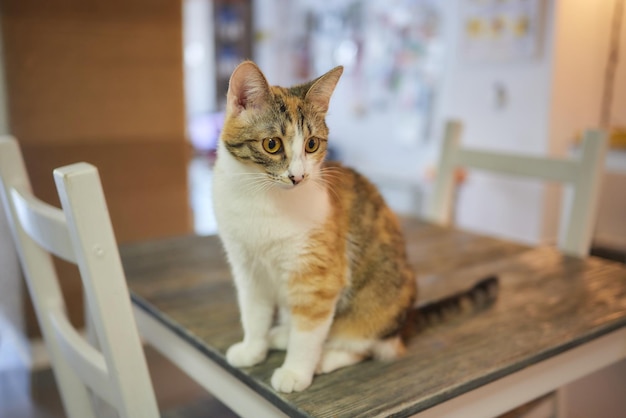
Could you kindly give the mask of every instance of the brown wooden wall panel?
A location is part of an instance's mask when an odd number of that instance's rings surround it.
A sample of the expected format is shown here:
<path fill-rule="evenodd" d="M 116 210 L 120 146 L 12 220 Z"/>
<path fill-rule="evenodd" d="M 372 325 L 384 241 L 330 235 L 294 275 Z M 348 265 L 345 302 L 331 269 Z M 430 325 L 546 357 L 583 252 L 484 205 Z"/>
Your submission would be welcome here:
<path fill-rule="evenodd" d="M 35 194 L 47 202 L 59 205 L 52 175 L 53 168 L 80 161 L 90 162 L 99 168 L 114 229 L 119 243 L 190 233 L 192 228 L 187 181 L 188 145 L 185 134 L 182 45 L 182 6 L 180 0 L 56 0 L 52 2 L 29 0 L 2 0 L 0 7 L 10 132 L 20 141 Z M 76 270 L 57 263 L 57 269 L 63 278 L 63 287 L 72 321 L 79 325 L 82 321 L 82 293 Z M 36 335 L 36 325 L 31 311 L 27 307 L 27 329 L 30 336 Z"/>
<path fill-rule="evenodd" d="M 22 4 L 21 0 L 3 1 L 2 29 L 4 33 L 7 86 L 11 129 L 23 142 L 98 141 L 111 136 L 122 138 L 127 141 L 149 138 L 182 140 L 184 129 L 184 114 L 181 5 L 178 1 L 144 2 L 145 13 L 137 12 L 123 2 L 106 3 L 86 1 L 86 5 L 92 3 L 100 7 L 86 8 L 77 2 L 55 1 L 55 7 L 39 10 L 41 1 Z"/>
<path fill-rule="evenodd" d="M 29 173 L 34 193 L 44 200 L 58 206 L 59 202 L 52 174 L 53 168 L 80 161 L 88 162 L 98 167 L 110 215 L 118 243 L 184 234 L 191 232 L 191 211 L 188 204 L 187 165 L 188 149 L 185 143 L 172 141 L 135 142 L 101 141 L 97 143 L 50 144 L 22 143 L 21 147 Z"/>

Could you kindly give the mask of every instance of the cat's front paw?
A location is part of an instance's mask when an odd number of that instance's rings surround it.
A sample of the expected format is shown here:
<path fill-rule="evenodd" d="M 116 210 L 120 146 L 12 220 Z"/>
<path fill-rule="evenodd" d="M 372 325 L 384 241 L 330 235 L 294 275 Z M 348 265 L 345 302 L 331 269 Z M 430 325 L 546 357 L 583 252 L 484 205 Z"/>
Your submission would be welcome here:
<path fill-rule="evenodd" d="M 226 357 L 229 364 L 235 367 L 248 367 L 253 366 L 263 361 L 266 357 L 268 349 L 267 342 L 263 341 L 252 342 L 252 343 L 243 341 L 233 345 L 227 350 Z"/>
<path fill-rule="evenodd" d="M 298 392 L 303 390 L 310 386 L 312 381 L 313 376 L 307 373 L 303 373 L 296 370 L 281 367 L 274 371 L 271 381 L 273 388 L 277 391 L 285 393 Z"/>

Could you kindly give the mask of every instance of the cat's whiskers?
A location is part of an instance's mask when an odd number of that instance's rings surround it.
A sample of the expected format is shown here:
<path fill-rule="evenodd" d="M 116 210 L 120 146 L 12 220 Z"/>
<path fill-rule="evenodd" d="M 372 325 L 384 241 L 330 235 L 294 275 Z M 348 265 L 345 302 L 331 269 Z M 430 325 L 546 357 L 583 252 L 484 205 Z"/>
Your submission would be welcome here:
<path fill-rule="evenodd" d="M 312 180 L 314 185 L 320 189 L 323 190 L 327 190 L 331 192 L 336 198 L 338 200 L 340 200 L 340 197 L 338 193 L 334 188 L 334 187 L 333 183 L 323 176 L 319 176 L 315 175 L 317 176 L 311 176 L 311 180 Z"/>
<path fill-rule="evenodd" d="M 321 174 L 322 173 L 334 173 L 339 174 L 342 172 L 339 168 L 335 167 L 324 167 L 320 169 Z"/>
<path fill-rule="evenodd" d="M 232 176 L 249 176 L 241 181 L 246 181 L 245 185 L 247 186 L 251 184 L 267 183 L 268 188 L 275 185 L 279 185 L 277 186 L 287 184 L 279 178 L 265 173 L 242 172 L 240 173 L 226 173 L 227 175 Z"/>
<path fill-rule="evenodd" d="M 223 173 L 226 175 L 238 179 L 239 183 L 245 188 L 246 192 L 253 194 L 265 192 L 273 186 L 276 182 L 276 180 L 272 178 L 265 173 L 259 172 L 238 172 L 232 173 Z"/>
<path fill-rule="evenodd" d="M 276 181 L 270 177 L 264 174 L 260 173 L 259 175 L 250 179 L 246 179 L 246 182 L 243 184 L 246 189 L 246 191 L 252 194 L 261 193 L 265 192 L 275 185 Z M 244 174 L 243 172 L 239 174 Z"/>
<path fill-rule="evenodd" d="M 325 181 L 330 181 L 330 179 L 336 180 L 340 180 L 341 179 L 341 175 L 340 173 L 336 171 L 332 171 L 329 169 L 324 169 L 319 173 L 321 174 L 320 178 Z"/>
<path fill-rule="evenodd" d="M 264 182 L 255 185 L 251 185 L 247 190 L 250 195 L 259 194 L 265 193 L 268 190 L 273 186 L 270 182 Z"/>
<path fill-rule="evenodd" d="M 341 200 L 340 194 L 336 189 L 336 183 L 340 181 L 344 175 L 340 169 L 335 167 L 324 167 L 319 170 L 319 180 L 326 188 L 332 192 L 339 202 Z"/>
<path fill-rule="evenodd" d="M 267 177 L 267 175 L 266 173 L 258 172 L 240 172 L 238 173 L 224 173 L 228 176 L 243 176 L 262 177 Z"/>
<path fill-rule="evenodd" d="M 316 182 L 315 186 L 319 188 L 319 189 L 328 191 L 334 196 L 337 201 L 340 201 L 340 197 L 339 195 L 330 184 L 326 184 L 322 182 Z"/>
<path fill-rule="evenodd" d="M 322 180 L 329 181 L 332 179 L 333 180 L 340 180 L 341 178 L 342 177 L 338 174 L 326 173 L 324 173 L 324 175 L 320 177 Z"/>

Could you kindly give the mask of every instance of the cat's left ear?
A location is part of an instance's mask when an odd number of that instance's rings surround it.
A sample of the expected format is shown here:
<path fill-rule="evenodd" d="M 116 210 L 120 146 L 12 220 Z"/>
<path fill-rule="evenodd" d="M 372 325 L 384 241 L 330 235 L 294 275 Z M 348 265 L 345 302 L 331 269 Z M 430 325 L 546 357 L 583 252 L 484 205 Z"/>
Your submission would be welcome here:
<path fill-rule="evenodd" d="M 265 77 L 259 68 L 251 61 L 244 61 L 235 69 L 230 79 L 227 95 L 227 102 L 226 109 L 228 114 L 236 116 L 247 110 L 259 110 L 266 106 L 270 95 L 270 87 Z"/>
<path fill-rule="evenodd" d="M 306 94 L 305 99 L 314 105 L 321 112 L 326 113 L 328 110 L 330 99 L 340 77 L 343 71 L 343 66 L 339 66 L 334 68 L 314 81 Z"/>

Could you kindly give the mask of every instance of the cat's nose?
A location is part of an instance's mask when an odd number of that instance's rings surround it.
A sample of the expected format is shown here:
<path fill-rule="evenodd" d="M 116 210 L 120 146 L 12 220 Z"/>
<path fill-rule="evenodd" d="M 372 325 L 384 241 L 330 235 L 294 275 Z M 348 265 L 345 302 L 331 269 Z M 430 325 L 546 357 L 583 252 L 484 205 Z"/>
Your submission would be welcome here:
<path fill-rule="evenodd" d="M 289 178 L 292 182 L 295 185 L 299 184 L 303 179 L 303 176 L 301 175 L 296 176 L 294 175 L 289 175 Z"/>

